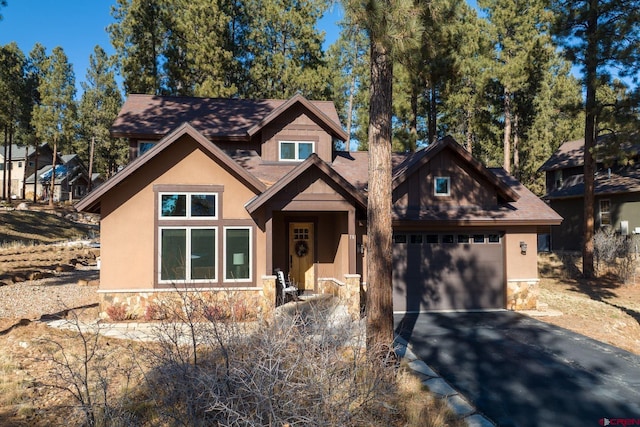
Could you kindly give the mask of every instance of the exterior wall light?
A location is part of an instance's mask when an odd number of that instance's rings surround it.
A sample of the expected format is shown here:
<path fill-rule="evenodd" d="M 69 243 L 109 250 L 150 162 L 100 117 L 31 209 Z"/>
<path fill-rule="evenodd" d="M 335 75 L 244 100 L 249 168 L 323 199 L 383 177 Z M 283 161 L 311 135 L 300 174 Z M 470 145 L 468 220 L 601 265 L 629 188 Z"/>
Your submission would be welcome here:
<path fill-rule="evenodd" d="M 520 242 L 520 247 L 521 253 L 522 255 L 526 255 L 527 249 L 527 243 L 526 243 L 523 241 Z"/>

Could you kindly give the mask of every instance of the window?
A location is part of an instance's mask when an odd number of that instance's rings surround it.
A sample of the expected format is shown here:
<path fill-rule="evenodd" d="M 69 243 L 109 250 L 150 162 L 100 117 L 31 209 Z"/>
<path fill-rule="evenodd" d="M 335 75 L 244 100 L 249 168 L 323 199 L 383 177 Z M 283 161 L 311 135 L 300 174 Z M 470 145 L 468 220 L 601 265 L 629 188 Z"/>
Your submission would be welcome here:
<path fill-rule="evenodd" d="M 216 280 L 216 235 L 217 231 L 216 227 L 160 227 L 160 282 L 185 281 L 207 281 Z"/>
<path fill-rule="evenodd" d="M 396 244 L 406 244 L 407 242 L 407 236 L 404 234 L 397 234 L 393 235 L 393 242 Z"/>
<path fill-rule="evenodd" d="M 415 244 L 422 244 L 423 242 L 423 236 L 420 234 L 412 234 L 410 237 L 410 243 Z"/>
<path fill-rule="evenodd" d="M 457 236 L 457 242 L 460 243 L 469 243 L 470 236 L 466 234 L 460 234 L 458 235 Z"/>
<path fill-rule="evenodd" d="M 450 196 L 450 177 L 435 177 L 434 184 L 434 192 L 436 196 Z"/>
<path fill-rule="evenodd" d="M 155 145 L 155 142 L 149 141 L 139 141 L 138 144 L 138 156 L 142 155 L 150 149 Z"/>
<path fill-rule="evenodd" d="M 217 219 L 217 193 L 161 193 L 159 198 L 160 200 L 160 219 Z"/>
<path fill-rule="evenodd" d="M 225 227 L 225 274 L 224 281 L 238 281 L 236 280 L 246 281 L 251 280 L 252 273 L 251 270 L 251 228 L 247 227 Z"/>
<path fill-rule="evenodd" d="M 427 243 L 432 244 L 438 244 L 439 242 L 439 236 L 436 234 L 428 234 L 426 237 L 426 239 Z"/>
<path fill-rule="evenodd" d="M 489 234 L 488 237 L 488 242 L 491 243 L 500 243 L 500 234 Z"/>
<path fill-rule="evenodd" d="M 484 234 L 474 234 L 473 237 L 473 243 L 483 243 L 485 242 L 485 238 Z"/>
<path fill-rule="evenodd" d="M 611 225 L 610 204 L 610 200 L 606 199 L 604 199 L 599 201 L 600 215 L 600 225 L 602 226 Z"/>
<path fill-rule="evenodd" d="M 218 214 L 219 198 L 223 190 L 222 186 L 212 185 L 198 186 L 158 185 L 153 187 L 156 193 L 157 215 L 157 280 L 159 285 L 165 285 L 188 282 L 195 283 L 207 283 L 218 282 L 221 275 L 221 261 L 219 248 L 222 244 Z"/>
<path fill-rule="evenodd" d="M 444 234 L 442 237 L 442 243 L 454 243 L 454 235 L 452 234 Z"/>
<path fill-rule="evenodd" d="M 308 141 L 280 141 L 279 146 L 279 160 L 290 161 L 300 161 L 305 159 L 309 157 L 314 151 L 314 142 Z"/>
<path fill-rule="evenodd" d="M 554 173 L 554 188 L 558 189 L 559 188 L 562 186 L 563 180 L 563 172 L 560 168 L 560 170 L 555 170 Z"/>

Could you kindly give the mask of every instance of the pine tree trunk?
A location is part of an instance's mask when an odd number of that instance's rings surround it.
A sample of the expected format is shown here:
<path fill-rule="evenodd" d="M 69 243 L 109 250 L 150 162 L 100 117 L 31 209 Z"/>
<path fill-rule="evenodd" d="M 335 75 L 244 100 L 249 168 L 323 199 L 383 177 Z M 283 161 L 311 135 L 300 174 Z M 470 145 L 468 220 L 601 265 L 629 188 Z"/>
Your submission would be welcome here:
<path fill-rule="evenodd" d="M 93 168 L 94 158 L 95 140 L 95 136 L 92 136 L 90 144 L 89 155 L 89 166 L 88 173 L 89 177 L 88 182 L 88 186 L 87 191 L 91 191 L 92 187 L 92 180 Z"/>
<path fill-rule="evenodd" d="M 36 140 L 35 145 L 34 170 L 34 184 L 33 199 L 33 203 L 37 203 L 37 194 L 38 178 L 39 178 L 37 173 L 39 169 L 39 150 L 38 143 Z"/>
<path fill-rule="evenodd" d="M 408 150 L 411 152 L 415 152 L 417 148 L 418 130 L 417 132 L 418 110 L 418 95 L 417 90 L 415 85 L 412 85 L 410 101 L 411 107 L 410 130 L 410 137 Z"/>
<path fill-rule="evenodd" d="M 596 92 L 597 84 L 598 49 L 597 40 L 597 0 L 592 0 L 590 6 L 588 24 L 586 29 L 587 47 L 585 54 L 585 76 L 586 86 L 584 156 L 584 205 L 583 210 L 584 214 L 583 231 L 583 277 L 588 278 L 594 277 L 594 247 L 593 243 L 594 231 L 594 209 L 595 197 L 594 192 L 595 164 L 592 154 L 592 150 L 595 145 L 597 134 L 596 122 L 597 108 Z"/>
<path fill-rule="evenodd" d="M 7 125 L 4 128 L 4 144 L 3 163 L 2 175 L 3 182 L 2 195 L 2 199 L 6 201 L 7 195 L 7 172 L 8 158 L 7 160 L 8 154 L 8 134 Z"/>
<path fill-rule="evenodd" d="M 506 87 L 504 90 L 504 100 L 503 104 L 504 110 L 504 127 L 503 150 L 504 154 L 503 167 L 508 174 L 511 170 L 511 147 L 510 143 L 511 133 L 511 95 L 508 89 Z"/>
<path fill-rule="evenodd" d="M 57 137 L 54 137 L 53 149 L 52 162 L 52 171 L 50 180 L 49 195 L 49 200 L 48 204 L 50 208 L 54 207 L 55 180 L 55 173 L 57 157 Z"/>
<path fill-rule="evenodd" d="M 11 125 L 9 125 L 9 130 L 8 153 L 8 171 L 7 175 L 8 187 L 8 197 L 11 201 L 12 185 L 12 171 L 13 167 L 12 158 L 12 145 L 13 139 L 12 134 L 13 130 Z"/>
<path fill-rule="evenodd" d="M 436 90 L 434 86 L 433 79 L 430 79 L 429 98 L 429 117 L 428 124 L 429 142 L 432 143 L 436 142 L 437 130 L 437 110 L 436 99 L 437 95 Z"/>
<path fill-rule="evenodd" d="M 29 155 L 29 147 L 27 144 L 25 147 L 24 169 L 22 183 L 22 199 L 26 199 L 26 183 L 28 176 L 28 170 L 29 170 L 28 166 L 29 162 L 28 163 Z"/>
<path fill-rule="evenodd" d="M 393 65 L 387 47 L 379 41 L 371 40 L 371 71 L 369 135 L 369 170 L 367 230 L 369 246 L 367 263 L 368 273 L 368 287 L 366 308 L 367 322 L 367 350 L 372 354 L 391 348 L 393 340 L 392 264 L 391 181 L 391 130 Z"/>
<path fill-rule="evenodd" d="M 513 175 L 518 179 L 520 179 L 519 149 L 518 144 L 519 146 L 519 117 L 517 113 L 515 113 L 513 121 L 513 145 L 512 149 L 513 153 Z"/>

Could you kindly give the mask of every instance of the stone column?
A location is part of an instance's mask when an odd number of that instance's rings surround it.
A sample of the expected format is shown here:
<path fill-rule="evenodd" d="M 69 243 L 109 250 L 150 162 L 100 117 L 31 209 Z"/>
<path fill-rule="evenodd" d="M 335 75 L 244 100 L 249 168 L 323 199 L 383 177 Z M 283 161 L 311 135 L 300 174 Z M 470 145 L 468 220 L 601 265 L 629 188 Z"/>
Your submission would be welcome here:
<path fill-rule="evenodd" d="M 347 305 L 348 312 L 352 320 L 359 320 L 361 311 L 360 280 L 361 276 L 357 274 L 345 274 L 345 284 L 342 297 Z"/>
<path fill-rule="evenodd" d="M 271 275 L 269 276 L 262 276 L 263 287 L 261 292 L 262 298 L 261 304 L 262 308 L 261 311 L 261 315 L 264 319 L 268 319 L 272 317 L 276 302 L 275 296 L 276 290 L 276 276 Z"/>

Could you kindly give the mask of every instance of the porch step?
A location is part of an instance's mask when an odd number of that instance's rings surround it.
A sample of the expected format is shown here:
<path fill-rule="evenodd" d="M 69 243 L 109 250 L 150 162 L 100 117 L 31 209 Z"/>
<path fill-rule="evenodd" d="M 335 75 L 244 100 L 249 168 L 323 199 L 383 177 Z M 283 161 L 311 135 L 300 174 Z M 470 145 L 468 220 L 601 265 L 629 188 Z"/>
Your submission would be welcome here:
<path fill-rule="evenodd" d="M 316 294 L 311 290 L 303 290 L 299 292 L 298 297 L 301 300 L 303 300 L 311 298 L 318 294 Z"/>

